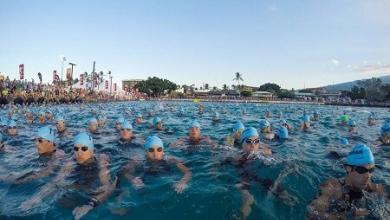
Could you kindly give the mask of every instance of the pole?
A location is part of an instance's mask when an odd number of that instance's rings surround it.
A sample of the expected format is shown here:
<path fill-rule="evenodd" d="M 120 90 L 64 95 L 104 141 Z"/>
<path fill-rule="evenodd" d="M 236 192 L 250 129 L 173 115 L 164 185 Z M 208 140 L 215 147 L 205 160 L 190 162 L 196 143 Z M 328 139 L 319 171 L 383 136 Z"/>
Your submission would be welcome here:
<path fill-rule="evenodd" d="M 95 66 L 96 62 L 94 60 L 93 63 L 93 68 L 91 76 L 92 88 L 93 91 L 94 89 L 94 84 L 95 70 Z"/>
<path fill-rule="evenodd" d="M 72 79 L 70 80 L 73 80 L 73 70 L 74 68 L 73 67 L 77 65 L 75 64 L 70 62 L 69 65 L 71 65 L 71 69 L 72 73 L 71 71 L 72 75 Z M 73 83 L 74 82 L 71 82 L 71 88 Z"/>
<path fill-rule="evenodd" d="M 111 71 L 108 72 L 110 79 L 110 97 L 112 94 L 112 80 Z"/>

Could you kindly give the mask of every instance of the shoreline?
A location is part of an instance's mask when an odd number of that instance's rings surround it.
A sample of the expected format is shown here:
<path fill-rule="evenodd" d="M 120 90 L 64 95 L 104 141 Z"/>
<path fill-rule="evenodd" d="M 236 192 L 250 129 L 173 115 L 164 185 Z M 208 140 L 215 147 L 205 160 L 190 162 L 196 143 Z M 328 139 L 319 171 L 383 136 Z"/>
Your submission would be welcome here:
<path fill-rule="evenodd" d="M 360 107 L 364 107 L 385 108 L 390 108 L 390 104 L 383 103 L 383 104 L 361 104 L 339 103 L 333 103 L 306 101 L 288 101 L 266 100 L 247 100 L 239 99 L 241 100 L 231 99 L 222 100 L 204 99 L 173 99 L 167 98 L 169 99 L 162 99 L 155 98 L 151 99 L 147 99 L 144 101 L 177 101 L 192 102 L 196 103 L 205 102 L 209 102 L 230 103 L 244 103 L 265 104 L 301 104 L 314 105 L 335 106 L 339 106 Z M 133 100 L 136 101 L 138 100 Z"/>

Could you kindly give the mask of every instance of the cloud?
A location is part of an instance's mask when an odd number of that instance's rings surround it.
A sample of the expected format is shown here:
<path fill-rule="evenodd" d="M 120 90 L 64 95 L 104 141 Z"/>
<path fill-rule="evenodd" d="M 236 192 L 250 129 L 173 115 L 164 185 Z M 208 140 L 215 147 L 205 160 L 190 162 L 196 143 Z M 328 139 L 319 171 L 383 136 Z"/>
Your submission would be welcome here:
<path fill-rule="evenodd" d="M 278 10 L 277 7 L 273 6 L 268 6 L 267 8 L 268 12 L 276 12 Z"/>
<path fill-rule="evenodd" d="M 340 62 L 340 61 L 334 58 L 330 61 L 335 65 L 338 66 Z"/>
<path fill-rule="evenodd" d="M 366 74 L 390 74 L 390 64 L 383 65 L 381 64 L 374 64 L 370 65 L 367 65 L 359 66 L 353 69 L 356 71 L 359 72 Z"/>

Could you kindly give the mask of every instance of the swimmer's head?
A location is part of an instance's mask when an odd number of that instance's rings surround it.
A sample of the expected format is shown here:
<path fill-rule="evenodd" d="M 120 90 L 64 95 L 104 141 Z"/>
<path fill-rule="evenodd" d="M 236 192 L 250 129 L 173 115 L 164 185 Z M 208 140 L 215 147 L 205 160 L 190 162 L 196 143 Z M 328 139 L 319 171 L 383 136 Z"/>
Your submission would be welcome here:
<path fill-rule="evenodd" d="M 247 127 L 249 128 L 245 128 L 241 135 L 240 140 L 242 148 L 243 151 L 245 152 L 258 151 L 260 146 L 260 142 L 259 135 L 256 129 L 252 127 Z"/>
<path fill-rule="evenodd" d="M 121 138 L 126 140 L 130 140 L 132 137 L 132 132 L 133 128 L 131 124 L 126 120 L 121 124 L 120 135 L 121 133 Z"/>
<path fill-rule="evenodd" d="M 91 133 L 95 133 L 97 131 L 98 127 L 98 122 L 96 118 L 91 118 L 88 122 L 88 126 L 89 130 Z"/>
<path fill-rule="evenodd" d="M 12 136 L 16 136 L 17 134 L 17 125 L 15 121 L 14 120 L 10 120 L 8 123 L 7 127 L 7 131 L 8 135 Z"/>
<path fill-rule="evenodd" d="M 279 127 L 276 134 L 277 134 L 277 138 L 278 137 L 281 139 L 288 139 L 289 134 L 288 133 L 288 129 L 286 127 L 282 126 L 280 127 Z"/>
<path fill-rule="evenodd" d="M 365 189 L 368 185 L 371 179 L 374 170 L 375 164 L 374 157 L 369 147 L 364 144 L 357 144 L 351 151 L 348 155 L 346 159 L 345 165 L 347 173 L 347 181 L 355 188 L 360 190 Z"/>
<path fill-rule="evenodd" d="M 115 127 L 118 131 L 119 130 L 121 129 L 121 125 L 125 120 L 123 116 L 120 116 L 115 122 Z"/>
<path fill-rule="evenodd" d="M 36 143 L 37 150 L 39 154 L 44 154 L 50 152 L 52 152 L 55 148 L 55 136 L 54 129 L 50 126 L 45 126 L 40 128 L 39 128 L 35 139 Z"/>
<path fill-rule="evenodd" d="M 264 119 L 261 119 L 259 122 L 259 126 L 261 131 L 265 131 L 263 130 L 270 128 L 270 122 Z"/>
<path fill-rule="evenodd" d="M 93 138 L 89 135 L 88 134 L 83 132 L 74 137 L 74 155 L 76 160 L 78 164 L 83 164 L 93 158 L 94 152 L 94 145 Z"/>
<path fill-rule="evenodd" d="M 239 139 L 244 129 L 245 129 L 244 125 L 241 121 L 237 121 L 234 125 L 232 130 L 233 132 L 233 134 L 235 139 Z"/>
<path fill-rule="evenodd" d="M 162 160 L 164 157 L 164 146 L 162 141 L 159 137 L 152 135 L 154 136 L 149 136 L 146 140 L 144 147 L 146 152 L 146 155 L 149 160 L 155 161 Z"/>
<path fill-rule="evenodd" d="M 192 140 L 198 140 L 200 138 L 201 134 L 201 128 L 200 123 L 195 120 L 191 122 L 189 132 L 189 138 Z"/>
<path fill-rule="evenodd" d="M 62 115 L 58 115 L 56 118 L 56 127 L 58 132 L 62 132 L 66 129 L 65 124 L 65 120 L 63 116 Z"/>

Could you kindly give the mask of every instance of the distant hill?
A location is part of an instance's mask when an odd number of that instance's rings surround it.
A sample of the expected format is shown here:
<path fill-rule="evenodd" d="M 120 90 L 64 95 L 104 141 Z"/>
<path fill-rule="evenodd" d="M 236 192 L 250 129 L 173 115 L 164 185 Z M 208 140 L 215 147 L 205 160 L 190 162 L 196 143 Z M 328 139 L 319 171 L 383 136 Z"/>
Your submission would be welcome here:
<path fill-rule="evenodd" d="M 345 90 L 349 90 L 355 85 L 357 85 L 357 82 L 360 80 L 356 80 L 354 81 L 353 81 L 342 83 L 325 86 L 324 88 L 329 91 L 336 91 Z M 380 78 L 384 84 L 389 83 L 390 85 L 390 75 L 386 75 L 388 76 L 375 77 L 378 78 Z M 364 80 L 366 79 L 361 79 Z M 369 79 L 368 77 L 367 79 Z"/>

